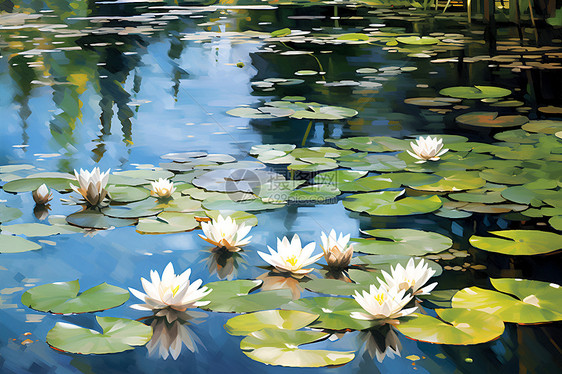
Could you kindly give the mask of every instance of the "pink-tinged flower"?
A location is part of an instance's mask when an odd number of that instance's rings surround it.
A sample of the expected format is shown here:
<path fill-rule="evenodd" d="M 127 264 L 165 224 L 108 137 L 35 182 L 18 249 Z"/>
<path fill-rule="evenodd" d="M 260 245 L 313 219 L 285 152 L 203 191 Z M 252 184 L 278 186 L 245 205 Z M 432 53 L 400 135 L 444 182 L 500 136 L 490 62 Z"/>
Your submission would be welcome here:
<path fill-rule="evenodd" d="M 353 245 L 348 245 L 350 234 L 344 236 L 341 232 L 338 239 L 335 230 L 332 229 L 328 236 L 323 231 L 321 235 L 321 247 L 323 250 L 326 261 L 328 266 L 336 268 L 346 268 L 349 264 L 353 254 Z"/>

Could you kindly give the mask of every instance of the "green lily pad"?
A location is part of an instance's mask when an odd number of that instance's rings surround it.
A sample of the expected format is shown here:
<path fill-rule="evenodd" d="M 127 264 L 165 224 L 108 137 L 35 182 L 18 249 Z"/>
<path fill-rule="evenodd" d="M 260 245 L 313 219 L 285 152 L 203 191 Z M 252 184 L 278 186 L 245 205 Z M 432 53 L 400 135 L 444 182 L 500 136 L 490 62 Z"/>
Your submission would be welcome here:
<path fill-rule="evenodd" d="M 320 328 L 332 330 L 347 330 L 345 329 L 361 330 L 370 328 L 374 324 L 370 321 L 365 321 L 354 319 L 349 315 L 353 312 L 364 312 L 363 308 L 352 298 L 332 297 L 315 297 L 313 298 L 302 298 L 298 300 L 289 302 L 284 308 L 287 309 L 298 310 L 319 315 L 320 317 L 310 326 L 316 328 Z"/>
<path fill-rule="evenodd" d="M 273 329 L 265 329 L 252 333 L 241 342 L 241 346 L 245 355 L 254 360 L 269 365 L 305 368 L 343 365 L 355 358 L 355 354 L 352 352 L 301 349 L 297 347 L 303 344 L 312 343 L 326 338 L 328 334 L 320 332 L 308 331 L 297 331 Z"/>
<path fill-rule="evenodd" d="M 128 350 L 134 349 L 135 346 L 141 346 L 146 344 L 152 336 L 152 328 L 140 322 L 123 318 L 103 317 L 96 316 L 96 320 L 103 330 L 103 333 L 71 324 L 67 323 L 59 322 L 47 334 L 47 343 L 54 348 L 61 351 L 82 354 L 102 354 L 122 352 Z"/>
<path fill-rule="evenodd" d="M 367 171 L 341 170 L 334 171 L 330 171 L 322 173 L 317 175 L 313 178 L 313 182 L 317 184 L 327 184 L 332 185 L 341 190 L 340 186 L 345 186 L 349 183 L 351 183 L 362 177 L 364 177 L 367 173 Z"/>
<path fill-rule="evenodd" d="M 452 300 L 452 307 L 469 308 L 492 314 L 507 322 L 525 324 L 543 323 L 562 320 L 562 307 L 559 300 L 562 295 L 562 289 L 559 284 L 530 280 L 506 278 L 504 279 L 491 279 L 492 286 L 501 292 L 475 287 L 466 288 L 456 293 Z"/>
<path fill-rule="evenodd" d="M 154 216 L 163 211 L 157 207 L 157 201 L 153 199 L 146 199 L 144 200 L 124 205 L 111 205 L 101 210 L 102 213 L 107 216 L 117 218 L 134 218 L 147 217 Z"/>
<path fill-rule="evenodd" d="M 353 260 L 353 264 L 367 265 L 370 270 L 376 270 L 378 271 L 383 270 L 390 274 L 391 270 L 391 267 L 396 267 L 396 265 L 400 264 L 405 268 L 408 262 L 413 258 L 417 263 L 420 259 L 420 257 L 412 257 L 411 255 L 393 254 L 378 254 L 374 255 L 357 256 Z M 439 264 L 431 260 L 424 259 L 430 269 L 435 271 L 433 277 L 436 277 L 442 274 L 443 269 Z M 358 278 L 353 280 L 361 284 Z M 424 254 L 430 253 L 428 251 Z"/>
<path fill-rule="evenodd" d="M 553 228 L 559 231 L 562 231 L 562 216 L 553 216 L 555 217 L 551 217 L 548 222 Z"/>
<path fill-rule="evenodd" d="M 265 328 L 265 329 L 257 331 L 251 333 L 241 341 L 240 346 L 241 350 L 250 350 L 266 346 L 270 347 L 287 348 L 288 345 L 297 346 L 303 344 L 311 343 L 326 339 L 329 335 L 328 333 L 317 331 L 290 330 L 274 328 Z"/>
<path fill-rule="evenodd" d="M 201 301 L 209 301 L 211 302 L 202 308 L 215 311 L 226 312 L 231 312 L 233 308 L 230 307 L 229 299 L 235 298 L 244 295 L 246 295 L 251 291 L 259 287 L 263 282 L 259 280 L 234 280 L 230 281 L 219 281 L 206 284 L 205 286 L 213 291 Z"/>
<path fill-rule="evenodd" d="M 562 197 L 562 193 L 558 191 L 551 190 L 533 189 L 529 189 L 522 186 L 511 186 L 502 191 L 501 190 L 501 195 L 505 198 L 511 201 L 521 204 L 531 204 L 536 207 L 544 205 L 543 200 L 550 198 Z"/>
<path fill-rule="evenodd" d="M 121 288 L 104 283 L 89 289 L 79 294 L 80 286 L 78 280 L 68 282 L 59 282 L 47 284 L 31 288 L 24 293 L 21 298 L 22 304 L 36 310 L 58 314 L 73 314 L 95 312 L 110 309 L 123 304 L 129 299 L 129 292 Z"/>
<path fill-rule="evenodd" d="M 412 187 L 424 185 L 431 184 L 438 182 L 441 178 L 441 177 L 434 174 L 429 174 L 410 172 L 400 172 L 396 173 L 383 174 L 378 177 L 390 178 L 394 182 L 404 186 Z"/>
<path fill-rule="evenodd" d="M 373 215 L 382 216 L 394 216 L 429 213 L 441 208 L 442 202 L 438 196 L 427 196 L 398 198 L 405 192 L 403 191 L 386 191 L 357 194 L 346 197 L 343 201 L 344 207 L 352 211 L 363 212 Z"/>
<path fill-rule="evenodd" d="M 201 211 L 202 207 L 201 201 L 190 195 L 191 196 L 182 196 L 180 197 L 176 196 L 171 200 L 158 200 L 157 202 L 156 209 L 162 210 L 166 212 L 187 213 Z M 190 189 L 189 193 L 195 195 Z M 227 196 L 225 193 L 219 196 Z"/>
<path fill-rule="evenodd" d="M 452 191 L 460 191 L 474 189 L 482 187 L 486 183 L 485 180 L 480 177 L 478 172 L 462 171 L 441 171 L 434 174 L 443 178 L 432 184 L 417 186 L 411 186 L 411 188 L 418 190 L 439 192 Z"/>
<path fill-rule="evenodd" d="M 487 204 L 499 203 L 505 201 L 500 191 L 488 191 L 475 190 L 470 192 L 452 193 L 447 196 L 454 200 L 464 202 L 484 203 Z"/>
<path fill-rule="evenodd" d="M 463 345 L 478 344 L 494 340 L 502 334 L 505 328 L 504 324 L 501 319 L 493 315 L 480 311 L 465 309 L 454 308 L 435 310 L 440 319 L 428 315 L 414 314 L 415 318 L 408 319 L 396 326 L 399 331 L 411 339 L 438 344 Z"/>
<path fill-rule="evenodd" d="M 184 232 L 192 230 L 198 227 L 200 223 L 195 220 L 195 214 L 191 213 L 163 212 L 154 218 L 141 218 L 136 228 L 136 231 L 142 234 L 164 234 Z"/>
<path fill-rule="evenodd" d="M 312 120 L 316 119 L 321 120 L 336 120 L 348 118 L 356 116 L 359 113 L 354 109 L 336 106 L 312 106 L 305 110 L 298 110 L 289 116 L 292 118 L 299 119 L 308 119 Z"/>
<path fill-rule="evenodd" d="M 359 151 L 370 152 L 382 152 L 386 150 L 385 147 L 375 141 L 373 137 L 350 137 L 352 138 L 336 139 L 327 139 L 324 141 L 328 142 L 333 143 L 337 146 L 343 149 L 354 149 Z"/>
<path fill-rule="evenodd" d="M 110 196 L 111 200 L 116 202 L 127 203 L 134 202 L 146 199 L 150 194 L 150 190 L 140 187 L 125 186 L 121 186 L 109 185 L 106 189 Z"/>
<path fill-rule="evenodd" d="M 459 219 L 466 218 L 472 216 L 472 213 L 470 212 L 461 211 L 456 209 L 448 208 L 444 205 L 438 210 L 432 213 L 440 217 L 448 218 L 453 219 Z"/>
<path fill-rule="evenodd" d="M 300 203 L 324 203 L 329 201 L 337 196 L 341 193 L 339 189 L 332 185 L 326 184 L 319 184 L 317 185 L 312 185 L 300 188 L 291 192 L 288 197 L 288 200 L 293 202 Z"/>
<path fill-rule="evenodd" d="M 313 172 L 321 171 L 330 170 L 337 168 L 338 166 L 337 162 L 330 158 L 319 157 L 309 158 L 300 158 L 292 162 L 287 168 L 290 170 Z"/>
<path fill-rule="evenodd" d="M 43 184 L 45 184 L 50 188 L 60 191 L 67 190 L 71 189 L 70 184 L 72 183 L 76 185 L 77 183 L 69 174 L 67 178 L 42 178 L 30 177 L 18 179 L 9 182 L 3 185 L 3 190 L 7 192 L 13 193 L 26 192 L 34 191 Z"/>
<path fill-rule="evenodd" d="M 300 311 L 290 310 L 266 310 L 257 312 L 240 315 L 229 319 L 225 325 L 226 331 L 232 335 L 247 335 L 253 332 L 267 328 L 271 328 L 291 330 L 297 330 L 307 326 L 317 319 L 320 315 Z"/>
<path fill-rule="evenodd" d="M 0 253 L 19 253 L 24 252 L 41 249 L 40 245 L 36 243 L 17 236 L 7 235 L 0 234 Z"/>
<path fill-rule="evenodd" d="M 520 115 L 513 115 L 499 116 L 497 112 L 470 112 L 456 117 L 456 121 L 462 124 L 481 127 L 503 128 L 508 127 L 516 127 L 521 126 L 528 122 L 528 118 Z"/>
<path fill-rule="evenodd" d="M 258 224 L 258 220 L 256 216 L 250 213 L 239 211 L 221 210 L 223 211 L 217 210 L 210 211 L 205 211 L 205 214 L 210 218 L 217 219 L 220 213 L 224 217 L 229 216 L 239 225 L 243 223 L 247 226 L 255 226 Z"/>
<path fill-rule="evenodd" d="M 331 279 L 312 279 L 302 284 L 306 289 L 312 292 L 333 295 L 352 295 L 358 290 L 363 288 L 354 283 L 349 283 L 341 280 Z"/>
<path fill-rule="evenodd" d="M 46 236 L 57 235 L 63 232 L 57 227 L 44 224 L 36 223 L 24 223 L 22 224 L 4 225 L 0 226 L 1 230 L 17 235 L 23 235 L 29 237 Z"/>
<path fill-rule="evenodd" d="M 469 241 L 472 246 L 483 250 L 510 255 L 534 255 L 547 253 L 562 249 L 562 236 L 558 234 L 536 230 L 504 230 L 502 231 L 491 231 L 489 233 L 498 237 L 485 237 L 474 235 L 470 237 Z"/>
<path fill-rule="evenodd" d="M 12 207 L 8 207 L 4 205 L 0 205 L 0 222 L 4 223 L 9 222 L 18 218 L 22 216 L 23 213 L 18 209 Z"/>
<path fill-rule="evenodd" d="M 522 128 L 526 131 L 535 133 L 554 134 L 562 130 L 562 121 L 548 120 L 532 120 L 525 124 Z"/>
<path fill-rule="evenodd" d="M 20 164 L 16 165 L 4 165 L 0 166 L 0 173 L 11 173 L 23 170 L 30 170 L 35 168 L 35 166 L 27 164 Z"/>
<path fill-rule="evenodd" d="M 397 37 L 396 40 L 401 43 L 411 45 L 430 45 L 439 43 L 439 39 L 432 37 L 425 36 L 421 37 L 417 36 L 409 36 L 405 37 Z"/>
<path fill-rule="evenodd" d="M 454 87 L 451 87 L 440 90 L 439 94 L 456 98 L 471 99 L 496 98 L 504 97 L 511 94 L 510 90 L 498 87 L 488 86 L 458 86 Z"/>
<path fill-rule="evenodd" d="M 528 168 L 510 167 L 494 169 L 485 169 L 479 173 L 480 177 L 492 183 L 511 184 L 515 185 L 520 184 L 528 183 L 545 176 L 545 173 L 539 170 L 533 170 Z"/>
<path fill-rule="evenodd" d="M 355 170 L 373 171 L 384 172 L 389 172 L 403 170 L 407 167 L 406 162 L 398 157 L 389 155 L 379 154 L 354 154 L 341 157 L 338 160 L 339 164 L 343 167 L 353 168 Z"/>
<path fill-rule="evenodd" d="M 287 28 L 283 28 L 283 29 L 276 30 L 270 33 L 271 37 L 279 37 L 286 36 L 291 34 L 291 29 Z"/>
<path fill-rule="evenodd" d="M 363 231 L 364 234 L 374 237 L 374 239 L 353 239 L 355 251 L 364 253 L 382 255 L 408 255 L 415 256 L 441 252 L 451 247 L 453 243 L 451 239 L 438 233 L 411 229 L 376 229 Z"/>
<path fill-rule="evenodd" d="M 359 33 L 348 33 L 346 34 L 338 35 L 337 40 L 352 41 L 367 41 L 369 40 L 369 36 L 365 34 Z"/>
<path fill-rule="evenodd" d="M 111 227 L 123 227 L 133 225 L 137 223 L 137 219 L 125 219 L 109 217 L 96 210 L 88 209 L 74 213 L 66 217 L 66 220 L 69 224 L 83 228 L 102 229 L 107 229 Z"/>
<path fill-rule="evenodd" d="M 249 200 L 241 201 L 237 201 L 217 199 L 207 199 L 203 201 L 203 207 L 208 210 L 225 210 L 248 211 L 256 211 L 281 208 L 285 206 L 285 204 L 279 203 L 268 203 L 264 202 L 260 199 Z"/>

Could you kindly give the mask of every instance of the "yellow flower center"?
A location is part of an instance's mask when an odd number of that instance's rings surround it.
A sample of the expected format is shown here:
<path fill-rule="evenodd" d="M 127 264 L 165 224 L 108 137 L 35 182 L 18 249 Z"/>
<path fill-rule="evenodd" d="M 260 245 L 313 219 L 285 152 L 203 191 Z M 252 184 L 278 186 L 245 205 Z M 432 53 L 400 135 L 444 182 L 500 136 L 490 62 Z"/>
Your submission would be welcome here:
<path fill-rule="evenodd" d="M 385 302 L 385 293 L 381 293 L 374 295 L 374 299 L 381 305 Z"/>
<path fill-rule="evenodd" d="M 180 285 L 175 286 L 177 287 L 172 288 L 172 291 L 174 297 L 179 290 L 180 286 Z"/>
<path fill-rule="evenodd" d="M 290 256 L 292 257 L 287 258 L 287 260 L 286 260 L 291 266 L 295 266 L 298 260 L 296 256 L 294 255 Z"/>

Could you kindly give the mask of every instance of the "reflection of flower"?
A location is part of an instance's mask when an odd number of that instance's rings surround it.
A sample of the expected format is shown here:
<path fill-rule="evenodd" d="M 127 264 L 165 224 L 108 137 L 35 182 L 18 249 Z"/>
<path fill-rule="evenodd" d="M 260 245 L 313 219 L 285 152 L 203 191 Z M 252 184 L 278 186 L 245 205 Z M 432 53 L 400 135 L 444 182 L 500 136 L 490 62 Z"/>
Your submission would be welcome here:
<path fill-rule="evenodd" d="M 315 246 L 314 242 L 310 243 L 303 248 L 299 237 L 296 233 L 290 242 L 285 236 L 282 240 L 277 239 L 277 252 L 268 246 L 270 254 L 259 252 L 258 253 L 264 260 L 275 267 L 278 271 L 285 272 L 289 272 L 298 278 L 301 278 L 313 270 L 312 268 L 308 269 L 303 269 L 303 267 L 310 265 L 317 261 L 323 254 L 312 256 Z"/>
<path fill-rule="evenodd" d="M 442 139 L 436 137 L 432 138 L 428 135 L 425 139 L 421 137 L 416 140 L 417 144 L 410 142 L 410 144 L 414 152 L 414 153 L 409 150 L 406 151 L 413 157 L 419 160 L 415 163 L 423 163 L 429 160 L 434 161 L 439 160 L 441 155 L 442 155 L 448 151 L 448 149 L 443 149 L 442 151 L 443 146 Z"/>
<path fill-rule="evenodd" d="M 301 293 L 304 289 L 300 284 L 299 280 L 287 275 L 278 273 L 271 272 L 267 272 L 257 277 L 258 280 L 262 280 L 263 282 L 261 289 L 265 291 L 274 290 L 287 289 L 291 291 L 293 300 L 296 300 L 300 298 Z"/>
<path fill-rule="evenodd" d="M 207 264 L 209 271 L 211 275 L 216 273 L 219 279 L 225 279 L 232 280 L 236 274 L 240 263 L 244 263 L 245 262 L 241 254 L 242 252 L 231 252 L 227 250 L 221 249 L 216 249 L 211 251 L 207 258 Z"/>
<path fill-rule="evenodd" d="M 199 237 L 212 244 L 220 248 L 224 248 L 229 251 L 236 252 L 241 250 L 241 247 L 246 245 L 250 242 L 251 236 L 246 238 L 245 237 L 249 232 L 252 226 L 245 226 L 244 222 L 239 225 L 228 215 L 225 219 L 220 213 L 216 220 L 214 219 L 210 222 L 202 222 L 201 227 L 205 235 L 199 234 Z"/>
<path fill-rule="evenodd" d="M 161 311 L 155 315 L 151 325 L 153 332 L 152 338 L 146 345 L 150 356 L 156 353 L 165 360 L 171 355 L 174 360 L 178 358 L 181 352 L 183 345 L 192 352 L 197 352 L 197 345 L 202 343 L 193 330 L 188 326 L 191 324 L 190 320 L 197 318 L 204 318 L 207 314 L 193 311 L 187 312 L 179 312 L 168 309 Z"/>
<path fill-rule="evenodd" d="M 162 279 L 160 279 L 158 272 L 154 270 L 150 271 L 151 283 L 142 277 L 141 280 L 145 294 L 129 287 L 132 294 L 147 304 L 135 304 L 130 307 L 141 310 L 156 310 L 170 307 L 171 308 L 180 311 L 184 311 L 188 308 L 192 308 L 208 304 L 210 302 L 199 302 L 199 300 L 212 292 L 205 287 L 200 287 L 202 283 L 201 278 L 190 284 L 189 277 L 192 269 L 188 269 L 180 275 L 175 275 L 172 263 L 169 263 L 162 274 Z"/>
<path fill-rule="evenodd" d="M 376 357 L 379 362 L 382 362 L 386 356 L 387 356 L 393 359 L 395 354 L 396 355 L 400 356 L 400 351 L 402 347 L 398 337 L 394 329 L 391 325 L 386 324 L 381 326 L 360 332 L 358 337 L 365 343 L 365 349 L 371 357 Z"/>
<path fill-rule="evenodd" d="M 411 290 L 414 295 L 426 295 L 436 287 L 437 281 L 423 288 L 420 288 L 434 275 L 436 271 L 430 268 L 427 263 L 426 264 L 422 258 L 416 266 L 414 260 L 412 257 L 408 262 L 405 268 L 400 264 L 397 264 L 395 268 L 391 268 L 391 275 L 383 270 L 382 273 L 384 277 L 384 285 L 388 288 L 396 287 L 397 289 L 406 291 Z"/>
<path fill-rule="evenodd" d="M 39 220 L 45 220 L 49 215 L 50 208 L 50 204 L 44 204 L 46 205 L 41 204 L 38 204 L 34 207 L 33 212 L 35 217 Z"/>
<path fill-rule="evenodd" d="M 74 169 L 75 176 L 79 183 L 80 187 L 77 187 L 70 183 L 71 188 L 76 192 L 82 195 L 83 197 L 90 205 L 95 206 L 102 202 L 107 194 L 105 187 L 107 186 L 109 175 L 109 170 L 103 173 L 100 173 L 100 168 L 96 167 L 90 172 L 86 170 L 80 169 L 80 174 Z"/>
<path fill-rule="evenodd" d="M 169 198 L 176 189 L 174 186 L 173 182 L 172 182 L 167 179 L 160 178 L 158 181 L 155 181 L 151 182 L 152 189 L 151 192 L 152 194 L 157 196 L 160 198 Z"/>
<path fill-rule="evenodd" d="M 363 309 L 369 313 L 355 312 L 351 313 L 351 317 L 363 320 L 374 320 L 379 319 L 386 320 L 390 320 L 405 316 L 415 311 L 418 307 L 403 309 L 414 296 L 406 294 L 406 290 L 399 290 L 396 288 L 387 288 L 384 284 L 377 288 L 375 285 L 370 285 L 370 292 L 363 291 L 361 296 L 356 290 L 353 296 Z M 385 321 L 391 323 L 391 321 Z"/>
<path fill-rule="evenodd" d="M 50 201 L 52 198 L 52 193 L 51 195 L 49 188 L 45 185 L 47 184 L 43 184 L 38 188 L 32 192 L 32 195 L 34 200 L 37 205 L 43 205 Z"/>
<path fill-rule="evenodd" d="M 348 266 L 353 254 L 353 245 L 348 245 L 350 234 L 344 236 L 341 232 L 339 238 L 337 236 L 335 230 L 332 229 L 328 236 L 322 231 L 321 238 L 322 243 L 321 246 L 328 266 L 338 268 L 345 268 Z"/>

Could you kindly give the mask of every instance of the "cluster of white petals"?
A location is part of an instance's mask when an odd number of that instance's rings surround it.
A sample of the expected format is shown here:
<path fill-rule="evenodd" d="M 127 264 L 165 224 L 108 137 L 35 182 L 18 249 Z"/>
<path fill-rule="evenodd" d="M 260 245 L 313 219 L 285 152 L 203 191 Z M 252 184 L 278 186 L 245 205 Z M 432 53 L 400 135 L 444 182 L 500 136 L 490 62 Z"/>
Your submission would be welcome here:
<path fill-rule="evenodd" d="M 96 206 L 103 201 L 107 194 L 106 187 L 108 182 L 110 169 L 103 173 L 101 173 L 99 168 L 95 167 L 91 172 L 81 169 L 79 173 L 75 170 L 74 171 L 77 180 L 80 186 L 78 187 L 70 185 L 73 190 L 81 195 L 91 206 Z"/>
<path fill-rule="evenodd" d="M 351 313 L 351 317 L 363 320 L 393 320 L 405 316 L 414 312 L 418 307 L 403 309 L 412 299 L 413 295 L 406 293 L 406 290 L 399 290 L 395 288 L 388 289 L 385 285 L 378 286 L 370 285 L 369 292 L 365 291 L 360 294 L 356 291 L 353 297 L 367 313 L 359 312 L 355 312 Z"/>
<path fill-rule="evenodd" d="M 404 268 L 401 264 L 397 264 L 396 267 L 391 267 L 391 271 L 390 274 L 383 270 L 384 283 L 388 289 L 392 288 L 396 288 L 400 290 L 410 291 L 414 295 L 428 295 L 437 285 L 437 281 L 431 284 L 423 287 L 436 271 L 430 268 L 428 264 L 422 258 L 416 266 L 414 259 L 412 257 Z"/>
<path fill-rule="evenodd" d="M 245 238 L 252 226 L 246 226 L 243 222 L 239 225 L 228 215 L 225 219 L 220 213 L 216 220 L 213 219 L 211 222 L 202 222 L 201 225 L 204 235 L 198 234 L 202 239 L 219 248 L 224 248 L 229 251 L 234 252 L 240 251 L 243 246 L 249 244 L 252 236 Z"/>
<path fill-rule="evenodd" d="M 441 155 L 442 155 L 448 151 L 448 149 L 443 149 L 443 142 L 441 138 L 431 138 L 431 135 L 426 138 L 421 137 L 416 140 L 416 143 L 412 142 L 410 144 L 414 152 L 407 150 L 408 153 L 413 157 L 419 160 L 415 163 L 423 163 L 429 160 L 431 161 L 435 161 L 439 160 Z"/>
<path fill-rule="evenodd" d="M 301 278 L 312 271 L 312 268 L 305 268 L 305 267 L 314 263 L 324 254 L 312 255 L 316 244 L 313 242 L 308 244 L 303 248 L 301 242 L 299 235 L 295 234 L 290 242 L 286 236 L 281 240 L 277 237 L 277 251 L 268 246 L 269 254 L 261 252 L 258 253 L 264 261 L 275 267 L 275 269 L 281 272 L 288 272 L 297 278 Z"/>
<path fill-rule="evenodd" d="M 417 295 L 429 294 L 430 291 L 434 289 L 437 284 L 436 282 L 424 287 L 427 282 L 435 273 L 422 258 L 416 266 L 415 261 L 412 257 L 404 268 L 400 263 L 391 268 L 390 274 L 382 270 L 384 280 L 379 279 L 380 286 L 371 285 L 369 292 L 363 291 L 361 295 L 356 291 L 354 298 L 367 313 L 355 312 L 351 314 L 352 318 L 367 320 L 371 320 L 380 319 L 390 323 L 397 318 L 405 316 L 415 311 L 417 307 L 403 309 Z"/>
<path fill-rule="evenodd" d="M 336 268 L 345 268 L 348 266 L 353 255 L 353 244 L 348 245 L 350 234 L 344 236 L 341 232 L 338 239 L 335 230 L 332 229 L 328 236 L 323 231 L 321 234 L 321 247 L 323 250 L 326 261 L 328 266 Z"/>
<path fill-rule="evenodd" d="M 52 198 L 52 193 L 51 195 L 49 188 L 45 185 L 47 184 L 42 184 L 42 185 L 32 192 L 33 200 L 34 198 L 35 203 L 39 205 L 43 205 L 49 202 Z"/>
<path fill-rule="evenodd" d="M 167 179 L 160 178 L 156 181 L 152 181 L 151 184 L 152 188 L 151 191 L 152 195 L 154 195 L 160 198 L 169 198 L 176 189 L 173 182 L 172 182 Z"/>
<path fill-rule="evenodd" d="M 189 308 L 207 305 L 210 301 L 204 302 L 199 301 L 211 292 L 207 287 L 200 287 L 202 283 L 201 278 L 190 284 L 189 277 L 192 269 L 188 269 L 179 275 L 175 274 L 172 263 L 169 263 L 164 270 L 161 279 L 157 271 L 151 270 L 150 274 L 151 282 L 141 277 L 141 282 L 145 293 L 129 288 L 133 295 L 146 303 L 144 304 L 137 304 L 130 306 L 135 309 L 155 311 L 166 308 L 171 308 L 178 311 L 184 311 Z"/>

